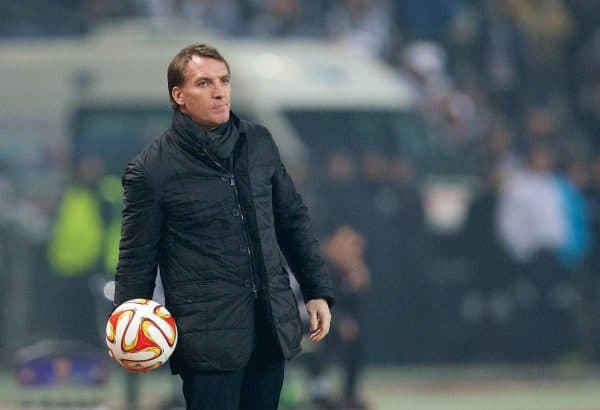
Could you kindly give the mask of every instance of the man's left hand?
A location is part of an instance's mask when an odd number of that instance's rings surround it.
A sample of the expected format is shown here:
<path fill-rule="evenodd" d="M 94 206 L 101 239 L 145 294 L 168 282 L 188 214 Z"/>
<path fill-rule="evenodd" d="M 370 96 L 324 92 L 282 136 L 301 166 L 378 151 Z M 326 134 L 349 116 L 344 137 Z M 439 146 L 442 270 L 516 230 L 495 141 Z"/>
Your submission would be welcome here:
<path fill-rule="evenodd" d="M 310 319 L 310 340 L 315 343 L 320 341 L 329 333 L 331 321 L 331 314 L 328 303 L 325 299 L 311 299 L 306 304 L 307 309 Z"/>

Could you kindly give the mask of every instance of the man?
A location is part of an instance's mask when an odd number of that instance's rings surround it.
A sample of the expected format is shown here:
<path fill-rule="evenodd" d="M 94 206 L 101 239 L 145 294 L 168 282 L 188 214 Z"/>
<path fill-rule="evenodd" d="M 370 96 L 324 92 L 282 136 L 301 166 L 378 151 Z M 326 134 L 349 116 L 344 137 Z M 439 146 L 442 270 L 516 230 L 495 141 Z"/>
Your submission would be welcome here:
<path fill-rule="evenodd" d="M 358 410 L 366 409 L 367 405 L 361 398 L 359 388 L 361 374 L 363 369 L 363 351 L 364 334 L 361 306 L 370 285 L 371 274 L 365 259 L 365 251 L 366 241 L 364 236 L 349 225 L 341 225 L 329 237 L 324 245 L 324 254 L 332 273 L 336 290 L 337 297 L 336 316 L 337 322 L 335 335 L 326 342 L 321 358 L 317 357 L 312 369 L 315 373 L 315 379 L 319 381 L 319 374 L 323 375 L 323 367 L 326 357 L 337 354 L 339 362 L 343 375 L 343 386 L 341 400 L 338 404 L 339 408 Z M 328 399 L 323 403 L 323 397 L 315 397 L 317 403 L 321 403 L 328 408 L 332 406 Z"/>
<path fill-rule="evenodd" d="M 238 119 L 230 110 L 231 87 L 229 65 L 215 48 L 202 44 L 195 44 L 182 49 L 168 67 L 168 89 L 174 110 L 172 127 L 137 156 L 127 167 L 123 176 L 125 199 L 119 260 L 116 276 L 115 304 L 137 297 L 151 298 L 158 264 L 164 286 L 166 305 L 176 319 L 179 331 L 178 346 L 171 359 L 172 373 L 181 375 L 188 410 L 276 409 L 283 381 L 284 361 L 299 353 L 301 336 L 300 318 L 280 249 L 299 282 L 310 318 L 311 341 L 318 342 L 328 334 L 331 317 L 329 308 L 334 302 L 331 280 L 326 273 L 306 209 L 283 165 L 269 131 L 263 127 Z"/>

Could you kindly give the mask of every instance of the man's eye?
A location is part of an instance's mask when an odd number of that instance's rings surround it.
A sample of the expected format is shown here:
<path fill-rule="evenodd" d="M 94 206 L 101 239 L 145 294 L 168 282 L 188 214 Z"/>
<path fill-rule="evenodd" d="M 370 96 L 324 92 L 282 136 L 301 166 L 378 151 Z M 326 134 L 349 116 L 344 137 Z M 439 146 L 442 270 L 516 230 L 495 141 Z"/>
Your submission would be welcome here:
<path fill-rule="evenodd" d="M 230 83 L 230 79 L 229 78 L 225 78 L 223 79 L 222 80 L 222 84 L 226 85 Z"/>
<path fill-rule="evenodd" d="M 209 84 L 208 81 L 200 81 L 198 84 L 198 86 L 202 87 L 206 87 Z"/>

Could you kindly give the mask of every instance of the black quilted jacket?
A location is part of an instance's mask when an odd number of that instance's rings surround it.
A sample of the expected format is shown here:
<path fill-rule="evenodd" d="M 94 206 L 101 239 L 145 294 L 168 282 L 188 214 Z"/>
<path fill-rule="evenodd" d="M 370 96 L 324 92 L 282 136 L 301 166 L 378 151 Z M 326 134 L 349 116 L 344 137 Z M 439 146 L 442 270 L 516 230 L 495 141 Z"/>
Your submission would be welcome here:
<path fill-rule="evenodd" d="M 176 319 L 179 332 L 178 346 L 171 359 L 173 373 L 189 370 L 236 370 L 246 365 L 252 350 L 254 334 L 254 307 L 258 291 L 270 301 L 270 318 L 285 357 L 290 359 L 300 351 L 301 327 L 298 309 L 282 259 L 280 249 L 300 284 L 304 299 L 326 298 L 331 306 L 334 301 L 331 281 L 325 270 L 307 211 L 282 163 L 272 137 L 266 128 L 233 118 L 241 134 L 233 155 L 233 172 L 207 152 L 176 113 L 171 128 L 139 154 L 127 167 L 122 178 L 125 194 L 121 242 L 116 279 L 115 305 L 134 297 L 152 298 L 158 264 L 165 289 L 166 305 Z"/>

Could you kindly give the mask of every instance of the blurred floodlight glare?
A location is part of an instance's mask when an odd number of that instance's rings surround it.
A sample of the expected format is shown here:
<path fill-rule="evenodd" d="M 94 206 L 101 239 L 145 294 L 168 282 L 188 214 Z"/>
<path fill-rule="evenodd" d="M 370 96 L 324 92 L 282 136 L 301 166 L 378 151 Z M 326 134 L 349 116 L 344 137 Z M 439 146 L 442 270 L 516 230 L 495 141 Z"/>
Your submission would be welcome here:
<path fill-rule="evenodd" d="M 112 302 L 114 300 L 115 286 L 115 281 L 111 280 L 111 281 L 106 282 L 103 288 L 103 294 L 105 298 Z"/>
<path fill-rule="evenodd" d="M 256 74 L 264 78 L 272 78 L 280 80 L 291 80 L 299 78 L 300 74 L 300 70 L 297 63 L 293 59 L 284 57 L 271 53 L 261 53 L 256 56 L 256 64 L 254 65 Z"/>

